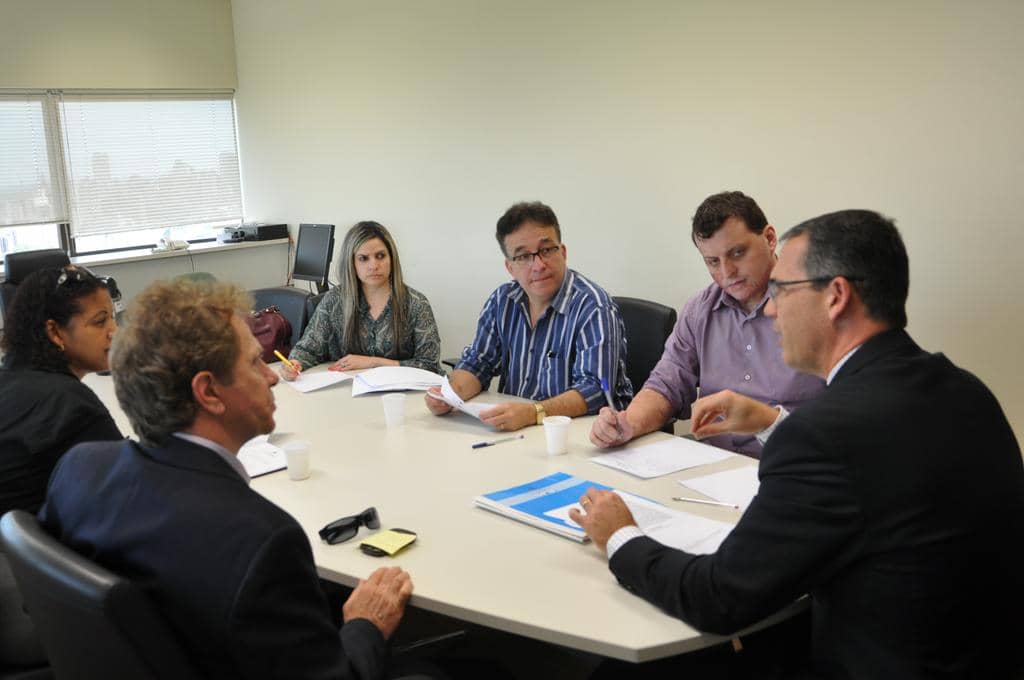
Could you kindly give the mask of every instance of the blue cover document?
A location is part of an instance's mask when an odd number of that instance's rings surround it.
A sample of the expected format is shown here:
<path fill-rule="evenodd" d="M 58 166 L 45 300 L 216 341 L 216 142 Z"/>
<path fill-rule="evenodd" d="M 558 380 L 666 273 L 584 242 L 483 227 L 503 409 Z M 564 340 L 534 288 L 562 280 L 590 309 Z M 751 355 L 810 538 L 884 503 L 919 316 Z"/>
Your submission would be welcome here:
<path fill-rule="evenodd" d="M 623 499 L 640 529 L 647 535 L 663 544 L 696 554 L 708 554 L 714 552 L 732 529 L 733 523 L 718 521 L 668 508 L 650 499 L 624 492 L 562 472 L 559 472 L 524 484 L 478 496 L 473 500 L 477 506 L 547 531 L 581 542 L 589 540 L 582 528 L 569 518 L 569 510 L 574 507 L 582 510 L 577 502 L 589 488 L 614 491 Z"/>
<path fill-rule="evenodd" d="M 589 540 L 582 529 L 569 519 L 568 512 L 571 507 L 579 508 L 578 500 L 591 487 L 608 491 L 610 487 L 564 473 L 558 473 L 517 486 L 478 496 L 474 500 L 477 506 L 580 542 Z"/>

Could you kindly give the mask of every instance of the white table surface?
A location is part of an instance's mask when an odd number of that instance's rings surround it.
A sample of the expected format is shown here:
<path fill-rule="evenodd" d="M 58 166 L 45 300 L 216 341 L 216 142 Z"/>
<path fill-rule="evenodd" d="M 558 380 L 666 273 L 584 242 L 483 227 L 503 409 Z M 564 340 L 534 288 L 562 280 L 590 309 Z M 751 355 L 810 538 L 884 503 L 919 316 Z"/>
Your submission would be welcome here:
<path fill-rule="evenodd" d="M 646 661 L 709 646 L 726 638 L 699 632 L 623 589 L 608 569 L 606 556 L 589 543 L 581 544 L 475 507 L 473 497 L 561 471 L 652 498 L 694 515 L 735 523 L 739 510 L 672 502 L 671 495 L 703 496 L 676 484 L 681 479 L 757 463 L 742 456 L 646 481 L 588 461 L 600 452 L 587 439 L 592 418 L 576 418 L 571 425 L 567 455 L 547 456 L 542 427 L 525 428 L 525 439 L 474 450 L 471 443 L 507 436 L 462 413 L 436 417 L 425 408 L 422 392 L 408 392 L 405 425 L 396 429 L 385 428 L 380 392 L 353 398 L 349 382 L 302 395 L 283 383 L 274 387 L 277 428 L 270 442 L 299 438 L 311 441 L 311 477 L 292 482 L 284 471 L 253 479 L 253 488 L 294 516 L 307 532 L 321 577 L 351 586 L 381 565 L 399 565 L 411 573 L 415 589 L 411 603 L 417 607 L 520 635 L 628 661 Z M 357 548 L 358 541 L 371 533 L 363 528 L 354 540 L 331 546 L 320 541 L 316 530 L 334 519 L 359 512 L 369 506 L 378 508 L 383 528 L 403 527 L 419 534 L 415 543 L 393 558 L 371 558 Z M 123 433 L 133 432 L 115 400 L 111 378 L 92 375 L 85 380 L 109 407 Z M 748 630 L 754 630 L 793 614 L 804 606 L 799 602 Z M 493 401 L 508 397 L 483 393 L 478 399 Z M 639 442 L 670 436 L 654 432 Z"/>

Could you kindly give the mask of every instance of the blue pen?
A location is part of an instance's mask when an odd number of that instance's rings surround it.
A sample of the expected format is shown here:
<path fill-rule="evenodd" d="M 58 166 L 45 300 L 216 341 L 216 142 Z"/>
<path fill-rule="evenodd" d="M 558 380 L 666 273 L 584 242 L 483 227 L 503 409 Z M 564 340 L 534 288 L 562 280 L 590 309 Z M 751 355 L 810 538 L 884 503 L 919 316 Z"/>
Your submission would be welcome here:
<path fill-rule="evenodd" d="M 618 418 L 619 411 L 614 404 L 609 384 L 606 378 L 602 377 L 601 380 L 601 386 L 609 408 L 615 417 L 616 430 L 621 437 L 622 431 Z"/>
<path fill-rule="evenodd" d="M 525 435 L 521 435 L 515 436 L 511 436 L 491 441 L 478 442 L 471 445 L 471 449 L 478 449 L 495 445 L 501 443 L 519 439 L 523 439 Z"/>

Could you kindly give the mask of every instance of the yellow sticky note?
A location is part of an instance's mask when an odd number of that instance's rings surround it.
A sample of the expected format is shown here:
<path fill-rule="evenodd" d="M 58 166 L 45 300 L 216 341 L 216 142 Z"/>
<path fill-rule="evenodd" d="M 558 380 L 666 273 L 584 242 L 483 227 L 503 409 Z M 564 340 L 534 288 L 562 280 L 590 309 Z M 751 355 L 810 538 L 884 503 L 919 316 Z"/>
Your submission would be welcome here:
<path fill-rule="evenodd" d="M 360 546 L 370 546 L 386 553 L 387 555 L 392 556 L 417 539 L 416 534 L 398 532 L 393 530 L 383 530 L 367 538 L 360 543 Z"/>

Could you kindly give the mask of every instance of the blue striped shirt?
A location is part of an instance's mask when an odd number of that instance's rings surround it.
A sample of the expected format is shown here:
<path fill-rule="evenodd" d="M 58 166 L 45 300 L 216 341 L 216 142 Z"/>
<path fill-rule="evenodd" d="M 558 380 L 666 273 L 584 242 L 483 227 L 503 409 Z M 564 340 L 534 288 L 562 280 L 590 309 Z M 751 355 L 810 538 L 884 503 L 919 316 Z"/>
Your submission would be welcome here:
<path fill-rule="evenodd" d="M 490 295 L 482 311 L 473 343 L 465 349 L 456 368 L 472 373 L 485 389 L 494 375 L 500 375 L 498 391 L 537 401 L 548 399 L 572 389 L 580 393 L 586 402 L 588 413 L 594 414 L 607 403 L 601 387 L 601 378 L 607 378 L 617 409 L 626 408 L 634 392 L 625 367 L 626 347 L 623 321 L 617 306 L 607 292 L 575 271 L 569 268 L 559 290 L 535 326 L 531 329 L 528 297 L 520 285 L 514 281 L 503 284 Z"/>

